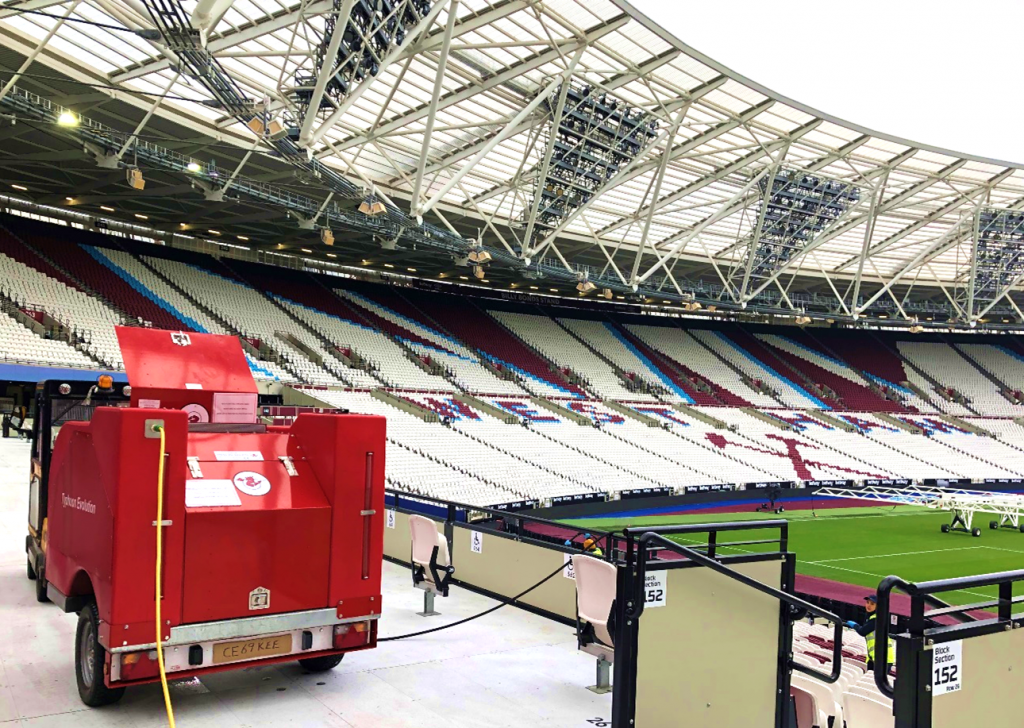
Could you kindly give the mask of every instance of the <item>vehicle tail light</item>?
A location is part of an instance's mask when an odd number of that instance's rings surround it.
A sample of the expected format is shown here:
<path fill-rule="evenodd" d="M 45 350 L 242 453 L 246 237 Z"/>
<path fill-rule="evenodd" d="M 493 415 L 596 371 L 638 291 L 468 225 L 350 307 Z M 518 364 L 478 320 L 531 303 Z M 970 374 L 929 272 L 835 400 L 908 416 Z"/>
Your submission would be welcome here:
<path fill-rule="evenodd" d="M 335 625 L 333 643 L 336 649 L 347 649 L 366 646 L 370 642 L 372 627 L 372 623 L 368 621 L 349 624 Z"/>
<path fill-rule="evenodd" d="M 121 680 L 126 681 L 142 679 L 153 677 L 159 674 L 159 669 L 156 650 L 144 651 L 121 654 Z"/>

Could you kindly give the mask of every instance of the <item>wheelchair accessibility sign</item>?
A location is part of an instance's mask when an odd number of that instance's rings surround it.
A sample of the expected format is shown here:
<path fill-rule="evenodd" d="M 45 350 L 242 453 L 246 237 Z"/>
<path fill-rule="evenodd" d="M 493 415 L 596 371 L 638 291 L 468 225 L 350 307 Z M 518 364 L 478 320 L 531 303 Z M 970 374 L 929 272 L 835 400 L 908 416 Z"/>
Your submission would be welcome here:
<path fill-rule="evenodd" d="M 473 553 L 482 554 L 482 534 L 477 531 L 473 531 L 471 539 L 471 552 Z"/>
<path fill-rule="evenodd" d="M 396 529 L 396 516 L 395 511 L 391 509 L 386 509 L 386 527 L 390 529 Z"/>

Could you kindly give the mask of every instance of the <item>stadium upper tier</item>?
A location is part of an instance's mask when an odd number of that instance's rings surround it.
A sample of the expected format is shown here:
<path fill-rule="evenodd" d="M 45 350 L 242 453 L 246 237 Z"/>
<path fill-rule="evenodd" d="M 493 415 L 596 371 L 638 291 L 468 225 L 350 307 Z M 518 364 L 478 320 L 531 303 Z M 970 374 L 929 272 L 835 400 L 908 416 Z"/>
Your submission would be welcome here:
<path fill-rule="evenodd" d="M 224 225 L 263 249 L 302 251 L 327 266 L 338 253 L 315 241 L 318 228 L 357 235 L 359 252 L 379 251 L 381 242 L 426 257 L 437 267 L 482 245 L 493 270 L 540 275 L 563 283 L 590 282 L 621 295 L 643 294 L 677 303 L 691 296 L 722 307 L 809 312 L 845 319 L 886 315 L 904 322 L 994 325 L 1020 317 L 1020 308 L 1006 297 L 1024 280 L 1024 170 L 1018 164 L 953 152 L 863 128 L 781 96 L 709 59 L 621 0 L 384 0 L 380 2 L 211 0 L 35 0 L 5 4 L 0 11 L 7 49 L 33 60 L 0 96 L 0 108 L 46 128 L 42 138 L 11 149 L 9 177 L 33 201 L 53 206 L 86 189 L 71 205 L 97 215 L 112 167 L 137 167 L 147 182 L 145 204 L 120 191 L 113 217 L 150 219 L 167 233 L 182 219 L 222 227 L 213 204 L 233 197 L 253 215 L 233 214 Z M 817 377 L 819 365 L 769 343 L 752 354 Z M 38 164 L 60 166 L 60 174 L 25 174 L 16 162 L 22 151 Z M 832 370 L 829 388 L 846 400 L 862 395 Z M 314 231 L 303 241 L 292 240 L 296 224 Z M 612 393 L 614 379 L 590 386 Z M 801 396 L 779 391 L 789 405 Z M 58 145 L 50 157 L 37 148 Z"/>
<path fill-rule="evenodd" d="M 683 489 L 721 483 L 892 478 L 1021 478 L 1024 428 L 1015 422 L 1024 415 L 1024 346 L 1012 335 L 903 336 L 875 331 L 742 325 L 623 314 L 602 316 L 586 308 L 551 307 L 361 281 L 213 257 L 16 217 L 0 218 L 0 351 L 4 362 L 110 369 L 124 368 L 113 330 L 119 324 L 238 335 L 256 379 L 291 385 L 327 405 L 389 416 L 389 477 L 396 488 L 479 504 L 641 488 Z"/>

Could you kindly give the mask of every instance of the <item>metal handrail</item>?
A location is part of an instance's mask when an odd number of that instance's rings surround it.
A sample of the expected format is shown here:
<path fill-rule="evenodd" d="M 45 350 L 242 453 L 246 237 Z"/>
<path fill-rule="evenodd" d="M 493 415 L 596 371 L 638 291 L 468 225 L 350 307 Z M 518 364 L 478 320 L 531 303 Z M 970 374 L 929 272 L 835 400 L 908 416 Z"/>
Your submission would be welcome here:
<path fill-rule="evenodd" d="M 637 560 L 637 582 L 641 584 L 645 583 L 647 557 L 648 550 L 646 547 L 649 542 L 656 541 L 664 548 L 674 551 L 703 566 L 765 594 L 773 597 L 793 608 L 800 609 L 833 623 L 834 627 L 832 665 L 832 673 L 826 674 L 797 663 L 790 656 L 789 667 L 830 684 L 837 682 L 841 676 L 842 660 L 842 637 L 843 623 L 840 617 L 801 598 L 765 584 L 730 568 L 716 560 L 666 538 L 656 531 L 648 530 L 639 539 L 641 556 Z M 643 600 L 639 599 L 627 606 L 626 611 L 631 618 L 638 618 L 642 615 L 644 607 Z M 720 524 L 720 530 L 742 530 L 734 523 Z M 763 523 L 785 524 L 785 521 L 768 521 Z M 714 524 L 705 524 L 705 530 Z"/>

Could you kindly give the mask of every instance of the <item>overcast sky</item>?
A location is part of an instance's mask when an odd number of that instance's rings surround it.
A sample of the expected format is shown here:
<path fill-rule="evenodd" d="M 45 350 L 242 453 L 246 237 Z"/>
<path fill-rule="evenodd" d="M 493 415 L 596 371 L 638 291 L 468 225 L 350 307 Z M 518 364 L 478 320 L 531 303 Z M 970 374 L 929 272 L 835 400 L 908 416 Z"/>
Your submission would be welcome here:
<path fill-rule="evenodd" d="M 967 2 L 908 0 L 862 0 L 830 3 L 819 0 L 688 2 L 677 0 L 631 0 L 633 5 L 685 43 L 761 85 L 831 115 L 880 131 L 947 149 L 1024 164 L 1024 54 L 1019 35 L 1024 25 L 1024 1 L 974 0 Z"/>

